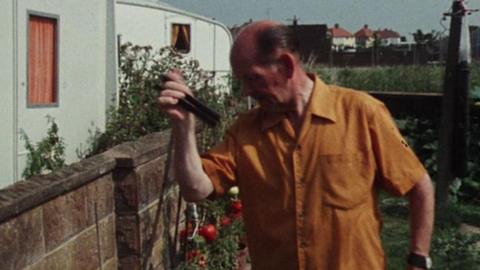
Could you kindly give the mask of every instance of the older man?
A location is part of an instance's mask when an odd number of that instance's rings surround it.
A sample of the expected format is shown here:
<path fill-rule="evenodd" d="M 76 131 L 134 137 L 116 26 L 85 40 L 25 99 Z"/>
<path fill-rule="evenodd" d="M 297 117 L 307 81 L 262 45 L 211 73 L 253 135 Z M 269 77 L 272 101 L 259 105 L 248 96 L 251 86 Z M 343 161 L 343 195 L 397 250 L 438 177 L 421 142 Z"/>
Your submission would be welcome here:
<path fill-rule="evenodd" d="M 247 233 L 247 239 L 254 269 L 267 270 L 290 269 L 332 270 L 339 269 L 386 269 L 386 264 L 381 242 L 381 216 L 377 204 L 377 191 L 382 188 L 395 195 L 408 195 L 411 207 L 411 253 L 409 257 L 409 269 L 427 269 L 430 263 L 428 256 L 433 224 L 433 188 L 427 172 L 399 133 L 386 108 L 382 103 L 361 92 L 325 84 L 315 75 L 306 73 L 300 62 L 295 40 L 289 28 L 275 21 L 259 21 L 246 26 L 238 36 L 231 51 L 231 62 L 235 76 L 240 80 L 244 93 L 254 98 L 260 106 L 241 115 L 228 131 L 223 141 L 200 158 L 196 147 L 193 116 L 177 106 L 177 101 L 190 92 L 178 73 L 169 74 L 170 80 L 159 98 L 160 107 L 174 120 L 176 176 L 185 200 L 196 201 L 222 194 L 233 185 L 239 185 L 244 208 L 243 212 Z"/>

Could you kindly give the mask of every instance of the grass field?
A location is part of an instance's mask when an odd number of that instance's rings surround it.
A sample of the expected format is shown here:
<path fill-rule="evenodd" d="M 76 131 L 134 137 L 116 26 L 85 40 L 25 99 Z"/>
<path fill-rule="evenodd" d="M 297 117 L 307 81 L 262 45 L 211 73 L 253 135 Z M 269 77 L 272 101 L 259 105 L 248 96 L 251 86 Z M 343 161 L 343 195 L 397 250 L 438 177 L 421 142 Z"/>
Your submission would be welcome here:
<path fill-rule="evenodd" d="M 432 241 L 431 256 L 434 263 L 434 269 L 449 270 L 473 270 L 480 269 L 480 234 L 470 233 L 465 233 L 460 230 L 460 226 L 466 219 L 477 223 L 472 225 L 478 226 L 480 222 L 480 206 L 469 205 L 457 203 L 450 210 L 457 215 L 452 216 L 452 223 L 442 227 L 436 226 Z M 388 206 L 382 205 L 385 214 L 384 219 L 384 225 L 382 235 L 384 246 L 387 256 L 388 270 L 406 270 L 406 265 L 405 258 L 409 251 L 410 237 L 408 210 L 404 202 L 399 199 L 396 203 Z"/>

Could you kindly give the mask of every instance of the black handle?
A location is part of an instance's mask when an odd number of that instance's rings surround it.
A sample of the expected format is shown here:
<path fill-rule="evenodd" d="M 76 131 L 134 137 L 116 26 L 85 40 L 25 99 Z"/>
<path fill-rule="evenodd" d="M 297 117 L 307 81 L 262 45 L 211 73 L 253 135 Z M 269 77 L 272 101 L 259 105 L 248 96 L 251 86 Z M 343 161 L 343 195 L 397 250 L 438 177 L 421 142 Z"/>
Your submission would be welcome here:
<path fill-rule="evenodd" d="M 209 125 L 213 127 L 219 123 L 220 119 L 220 115 L 198 99 L 188 94 L 186 94 L 185 98 L 179 99 L 178 105 L 184 109 L 192 113 L 204 122 Z M 160 84 L 154 85 L 154 89 L 161 91 L 164 90 L 164 84 L 171 79 L 167 76 L 161 76 L 160 80 Z"/>

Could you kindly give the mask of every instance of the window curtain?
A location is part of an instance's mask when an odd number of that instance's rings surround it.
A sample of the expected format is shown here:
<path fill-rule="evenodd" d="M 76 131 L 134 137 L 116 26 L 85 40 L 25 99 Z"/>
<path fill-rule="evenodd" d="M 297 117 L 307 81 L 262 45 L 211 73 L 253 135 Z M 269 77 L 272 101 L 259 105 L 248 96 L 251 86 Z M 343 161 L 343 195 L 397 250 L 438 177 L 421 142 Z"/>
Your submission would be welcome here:
<path fill-rule="evenodd" d="M 190 25 L 186 24 L 172 24 L 172 47 L 176 49 L 176 50 L 180 52 L 187 53 L 190 51 Z"/>
<path fill-rule="evenodd" d="M 183 25 L 181 28 L 183 36 L 184 36 L 185 46 L 186 48 L 190 48 L 190 26 L 188 25 Z"/>
<path fill-rule="evenodd" d="M 178 41 L 180 30 L 180 25 L 176 24 L 173 24 L 172 27 L 172 46 L 175 48 Z"/>
<path fill-rule="evenodd" d="M 30 105 L 52 104 L 57 102 L 56 90 L 57 86 L 57 23 L 56 19 L 42 17 L 38 16 L 30 15 L 29 19 L 28 62 L 28 101 Z"/>

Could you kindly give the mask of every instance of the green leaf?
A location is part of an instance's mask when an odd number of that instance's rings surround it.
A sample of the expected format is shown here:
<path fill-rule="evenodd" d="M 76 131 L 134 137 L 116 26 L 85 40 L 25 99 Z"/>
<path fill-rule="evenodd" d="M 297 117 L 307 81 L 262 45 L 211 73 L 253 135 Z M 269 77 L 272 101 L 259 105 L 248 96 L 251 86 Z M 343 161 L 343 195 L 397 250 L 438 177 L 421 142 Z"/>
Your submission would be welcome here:
<path fill-rule="evenodd" d="M 473 87 L 473 88 L 470 93 L 470 97 L 475 101 L 480 101 L 480 86 L 477 86 Z"/>

